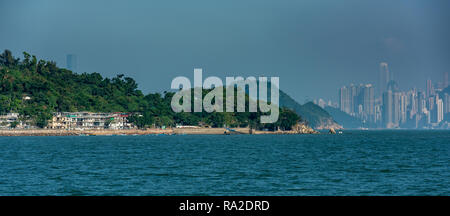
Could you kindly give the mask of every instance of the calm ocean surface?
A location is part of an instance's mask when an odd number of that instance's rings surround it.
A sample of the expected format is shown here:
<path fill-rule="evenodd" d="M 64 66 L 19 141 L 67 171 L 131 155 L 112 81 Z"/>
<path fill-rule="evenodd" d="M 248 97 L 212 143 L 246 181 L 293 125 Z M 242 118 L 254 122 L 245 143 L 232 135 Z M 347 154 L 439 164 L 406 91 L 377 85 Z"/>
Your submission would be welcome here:
<path fill-rule="evenodd" d="M 450 131 L 344 131 L 344 134 L 330 135 L 235 135 L 133 136 L 59 137 L 0 137 L 0 195 L 450 195 Z"/>

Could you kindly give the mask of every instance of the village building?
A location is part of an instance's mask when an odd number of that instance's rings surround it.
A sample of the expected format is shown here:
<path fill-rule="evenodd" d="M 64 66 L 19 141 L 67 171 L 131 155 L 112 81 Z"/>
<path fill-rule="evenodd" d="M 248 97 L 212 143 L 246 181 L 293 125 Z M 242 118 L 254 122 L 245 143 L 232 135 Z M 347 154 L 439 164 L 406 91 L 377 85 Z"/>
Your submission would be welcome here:
<path fill-rule="evenodd" d="M 133 124 L 129 123 L 127 119 L 129 115 L 128 113 L 104 113 L 82 112 L 59 112 L 53 113 L 53 117 L 49 122 L 47 128 L 52 129 L 129 129 L 134 128 Z"/>
<path fill-rule="evenodd" d="M 19 119 L 19 113 L 6 113 L 8 114 L 0 115 L 0 128 L 3 129 L 7 129 L 11 128 L 20 127 L 21 125 L 21 123 Z"/>

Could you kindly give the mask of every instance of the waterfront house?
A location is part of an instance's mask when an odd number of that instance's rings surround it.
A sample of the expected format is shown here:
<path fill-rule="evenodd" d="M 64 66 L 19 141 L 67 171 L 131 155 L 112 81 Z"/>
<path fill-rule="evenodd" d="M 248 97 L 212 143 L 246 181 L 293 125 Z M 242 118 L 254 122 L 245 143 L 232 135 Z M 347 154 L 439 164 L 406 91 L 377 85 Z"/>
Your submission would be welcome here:
<path fill-rule="evenodd" d="M 17 113 L 6 113 L 8 114 L 0 115 L 0 128 L 3 129 L 7 129 L 11 128 L 20 127 L 21 125 L 21 123 L 19 119 L 19 114 Z"/>
<path fill-rule="evenodd" d="M 53 116 L 47 127 L 51 129 L 108 129 L 129 129 L 134 128 L 133 124 L 129 123 L 127 119 L 129 115 L 128 113 L 122 113 L 118 112 L 112 113 L 104 113 L 82 112 L 57 112 L 52 114 Z"/>

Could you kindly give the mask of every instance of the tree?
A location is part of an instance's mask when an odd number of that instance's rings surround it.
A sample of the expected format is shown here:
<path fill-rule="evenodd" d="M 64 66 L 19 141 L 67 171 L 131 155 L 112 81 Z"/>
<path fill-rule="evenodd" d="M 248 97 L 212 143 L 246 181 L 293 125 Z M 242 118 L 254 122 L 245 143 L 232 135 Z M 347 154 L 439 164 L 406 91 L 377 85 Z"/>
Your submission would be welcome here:
<path fill-rule="evenodd" d="M 109 128 L 113 120 L 109 119 L 107 119 L 104 124 L 104 128 L 106 129 Z"/>
<path fill-rule="evenodd" d="M 19 123 L 18 121 L 13 121 L 12 123 L 11 121 L 10 127 L 12 128 L 16 128 Z"/>
<path fill-rule="evenodd" d="M 282 130 L 291 130 L 294 125 L 298 123 L 301 119 L 295 112 L 291 110 L 286 108 L 282 108 L 281 110 L 280 108 L 280 113 L 279 120 L 276 122 L 279 123 L 275 125 L 279 126 Z"/>
<path fill-rule="evenodd" d="M 0 64 L 7 66 L 16 66 L 19 61 L 19 59 L 15 59 L 12 54 L 11 51 L 6 49 L 1 55 L 0 53 Z"/>
<path fill-rule="evenodd" d="M 35 123 L 39 128 L 43 128 L 47 126 L 48 122 L 48 121 L 51 117 L 51 114 L 42 112 L 42 113 L 37 114 L 36 117 Z"/>

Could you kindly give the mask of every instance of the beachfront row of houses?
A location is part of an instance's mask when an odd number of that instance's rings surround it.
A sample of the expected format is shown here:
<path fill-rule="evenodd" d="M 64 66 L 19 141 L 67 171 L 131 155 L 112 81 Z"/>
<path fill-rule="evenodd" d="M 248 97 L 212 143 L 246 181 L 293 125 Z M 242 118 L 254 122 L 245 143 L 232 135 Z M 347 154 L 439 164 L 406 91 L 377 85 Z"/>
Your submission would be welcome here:
<path fill-rule="evenodd" d="M 134 128 L 133 124 L 128 122 L 127 118 L 129 117 L 129 113 L 103 113 L 81 112 L 61 112 L 57 113 L 53 113 L 53 116 L 47 127 L 51 129 L 130 129 Z"/>
<path fill-rule="evenodd" d="M 77 130 L 90 129 L 131 129 L 136 127 L 133 124 L 128 122 L 129 113 L 122 113 L 118 112 L 112 113 L 104 113 L 82 112 L 55 112 L 52 117 L 48 122 L 47 129 L 73 129 Z M 4 115 L 0 115 L 0 129 L 18 128 L 19 129 L 34 128 L 29 120 L 21 120 L 18 113 L 9 113 Z"/>

